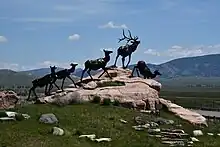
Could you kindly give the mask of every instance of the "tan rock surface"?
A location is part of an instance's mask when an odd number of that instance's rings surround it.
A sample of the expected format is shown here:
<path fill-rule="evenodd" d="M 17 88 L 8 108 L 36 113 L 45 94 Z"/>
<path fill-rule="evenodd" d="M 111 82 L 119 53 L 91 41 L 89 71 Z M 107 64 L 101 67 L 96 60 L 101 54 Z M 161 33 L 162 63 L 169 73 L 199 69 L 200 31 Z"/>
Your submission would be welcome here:
<path fill-rule="evenodd" d="M 187 120 L 192 123 L 198 124 L 202 124 L 206 123 L 204 117 L 197 113 L 184 108 L 170 102 L 164 99 L 160 99 L 158 94 L 162 86 L 160 83 L 155 80 L 151 79 L 144 79 L 137 77 L 128 78 L 131 74 L 131 70 L 119 68 L 109 69 L 108 72 L 113 77 L 112 81 L 105 73 L 100 79 L 96 78 L 101 74 L 101 72 L 92 77 L 95 79 L 92 82 L 89 77 L 83 79 L 82 87 L 78 88 L 74 88 L 70 87 L 65 89 L 65 92 L 60 93 L 50 96 L 39 99 L 42 102 L 54 103 L 60 105 L 65 105 L 70 104 L 74 102 L 79 102 L 88 101 L 92 100 L 94 96 L 98 96 L 102 99 L 109 98 L 113 100 L 117 99 L 123 107 L 132 108 L 143 109 L 150 108 L 151 110 L 155 110 L 155 103 L 160 101 L 163 105 L 167 106 L 169 110 L 182 118 Z M 98 87 L 102 84 L 107 82 L 108 83 L 117 82 L 123 86 L 111 86 L 102 87 L 104 86 Z"/>
<path fill-rule="evenodd" d="M 207 126 L 206 118 L 201 115 L 198 113 L 182 107 L 173 103 L 170 102 L 170 101 L 160 98 L 160 102 L 168 108 L 168 110 L 172 112 L 176 115 L 183 119 L 190 121 L 191 123 L 196 125 L 197 124 L 202 124 Z"/>
<path fill-rule="evenodd" d="M 4 109 L 13 108 L 16 104 L 18 102 L 19 98 L 15 92 L 13 91 L 1 91 L 0 94 L 0 109 Z"/>

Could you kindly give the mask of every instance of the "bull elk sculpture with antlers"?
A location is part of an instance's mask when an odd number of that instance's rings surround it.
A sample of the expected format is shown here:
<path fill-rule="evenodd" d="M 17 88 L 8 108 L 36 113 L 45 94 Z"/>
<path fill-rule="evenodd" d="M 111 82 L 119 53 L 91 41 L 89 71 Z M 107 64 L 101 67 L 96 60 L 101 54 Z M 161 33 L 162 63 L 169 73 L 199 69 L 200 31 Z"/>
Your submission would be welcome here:
<path fill-rule="evenodd" d="M 116 67 L 117 60 L 119 56 L 122 56 L 122 62 L 124 70 L 126 68 L 127 68 L 131 60 L 131 56 L 134 51 L 136 51 L 137 48 L 140 43 L 140 41 L 138 41 L 138 37 L 136 36 L 134 36 L 134 39 L 132 36 L 130 30 L 128 30 L 129 34 L 129 37 L 126 36 L 124 32 L 124 28 L 123 30 L 123 38 L 121 38 L 120 37 L 119 42 L 126 39 L 127 41 L 126 45 L 120 46 L 117 50 L 117 54 L 114 65 L 112 66 L 115 67 Z M 125 59 L 128 55 L 129 59 L 128 62 L 126 66 L 124 65 Z M 131 44 L 127 44 L 129 43 L 130 40 L 131 42 Z"/>

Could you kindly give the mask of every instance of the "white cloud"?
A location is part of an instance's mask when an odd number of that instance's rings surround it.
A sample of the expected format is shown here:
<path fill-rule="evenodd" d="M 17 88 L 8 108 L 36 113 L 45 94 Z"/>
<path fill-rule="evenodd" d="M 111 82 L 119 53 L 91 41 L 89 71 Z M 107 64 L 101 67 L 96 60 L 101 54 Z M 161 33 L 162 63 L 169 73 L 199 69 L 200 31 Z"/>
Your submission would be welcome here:
<path fill-rule="evenodd" d="M 53 66 L 65 68 L 70 68 L 70 63 L 61 63 L 54 61 L 44 61 L 42 62 L 37 64 L 37 67 L 42 68 L 47 68 L 51 66 Z"/>
<path fill-rule="evenodd" d="M 0 69 L 10 69 L 15 71 L 19 70 L 19 64 L 15 63 L 7 63 L 3 62 L 1 63 L 0 64 Z"/>
<path fill-rule="evenodd" d="M 0 36 L 0 43 L 7 42 L 8 41 L 6 37 L 2 36 Z"/>
<path fill-rule="evenodd" d="M 148 49 L 143 53 L 148 54 L 157 56 L 161 56 L 159 55 L 161 54 L 154 49 Z"/>
<path fill-rule="evenodd" d="M 100 48 L 100 50 L 102 53 L 104 49 L 105 50 L 114 51 L 116 49 L 114 48 Z"/>
<path fill-rule="evenodd" d="M 71 35 L 67 38 L 70 39 L 68 40 L 75 41 L 80 39 L 80 35 L 78 34 L 73 34 L 74 35 Z"/>
<path fill-rule="evenodd" d="M 124 28 L 122 29 L 127 29 L 128 27 L 124 24 L 118 25 L 114 24 L 114 22 L 113 21 L 109 21 L 107 24 L 99 26 L 99 28 L 106 28 L 119 29 Z"/>
<path fill-rule="evenodd" d="M 44 62 L 40 62 L 32 65 L 20 65 L 16 63 L 10 63 L 0 62 L 0 69 L 8 69 L 16 71 L 23 71 L 36 69 L 43 68 L 49 68 L 50 66 L 54 66 L 64 68 L 71 68 L 70 63 L 76 63 L 78 64 L 77 67 L 78 68 L 82 67 L 82 65 L 76 62 L 71 61 L 67 62 L 63 62 L 49 61 L 42 61 Z"/>
<path fill-rule="evenodd" d="M 144 53 L 156 56 L 161 55 L 159 56 L 164 56 L 172 58 L 189 57 L 196 56 L 200 56 L 210 54 L 220 54 L 220 44 L 216 44 L 218 45 L 208 45 L 210 46 L 201 45 L 189 47 L 184 47 L 177 45 L 175 45 L 168 49 L 164 51 L 159 51 L 151 49 L 147 49 Z"/>

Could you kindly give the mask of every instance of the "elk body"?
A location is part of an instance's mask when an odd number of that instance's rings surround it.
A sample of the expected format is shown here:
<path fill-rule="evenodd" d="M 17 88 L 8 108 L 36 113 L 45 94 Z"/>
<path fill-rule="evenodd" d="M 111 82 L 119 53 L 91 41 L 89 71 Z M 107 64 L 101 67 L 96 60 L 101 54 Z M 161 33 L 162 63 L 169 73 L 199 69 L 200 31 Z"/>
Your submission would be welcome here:
<path fill-rule="evenodd" d="M 110 79 L 111 77 L 107 71 L 106 66 L 107 64 L 110 60 L 110 54 L 114 52 L 113 51 L 103 50 L 105 54 L 105 57 L 104 58 L 100 58 L 93 60 L 87 60 L 84 64 L 84 70 L 82 71 L 81 80 L 80 80 L 82 83 L 82 79 L 85 72 L 87 71 L 87 72 L 91 79 L 93 79 L 90 73 L 92 69 L 93 70 L 97 70 L 101 68 L 102 70 L 103 68 L 103 73 L 97 78 L 99 78 L 106 72 L 108 75 Z"/>
<path fill-rule="evenodd" d="M 147 79 L 151 78 L 152 79 L 156 77 L 157 75 L 161 75 L 161 73 L 157 70 L 153 71 L 155 72 L 153 74 L 150 69 L 149 69 L 144 61 L 138 61 L 136 65 L 134 67 L 132 71 L 131 77 L 133 77 L 133 74 L 135 70 L 136 70 L 138 77 L 140 77 L 139 73 L 140 71 L 140 74 L 144 76 L 144 79 L 148 78 Z"/>
<path fill-rule="evenodd" d="M 37 95 L 35 91 L 36 88 L 39 87 L 41 88 L 45 86 L 45 95 L 48 95 L 47 90 L 48 85 L 52 83 L 52 81 L 56 78 L 56 74 L 55 73 L 56 68 L 55 66 L 51 67 L 50 65 L 51 73 L 52 74 L 48 74 L 40 78 L 36 79 L 32 81 L 32 86 L 29 91 L 28 99 L 27 100 L 31 99 L 30 98 L 30 97 L 32 90 L 34 94 L 37 99 Z M 60 88 L 56 85 L 56 86 L 58 89 Z"/>
<path fill-rule="evenodd" d="M 136 36 L 133 38 L 131 35 L 130 29 L 129 31 L 128 29 L 129 35 L 129 37 L 125 36 L 124 32 L 124 28 L 123 30 L 123 38 L 119 39 L 119 42 L 126 39 L 127 41 L 126 45 L 122 46 L 120 46 L 117 50 L 117 54 L 114 65 L 112 66 L 116 67 L 116 64 L 119 56 L 122 56 L 122 62 L 123 68 L 127 68 L 131 60 L 131 56 L 133 52 L 135 52 L 137 48 L 140 43 L 140 41 L 138 41 L 138 37 Z M 126 66 L 124 65 L 125 59 L 128 55 L 129 58 L 128 62 Z M 127 44 L 129 43 L 130 40 L 131 42 L 131 44 Z"/>
<path fill-rule="evenodd" d="M 67 78 L 71 80 L 75 86 L 76 88 L 76 85 L 74 81 L 70 76 L 70 74 L 74 72 L 76 67 L 78 64 L 71 63 L 70 66 L 72 67 L 69 69 L 64 69 L 59 71 L 55 73 L 56 76 L 55 77 L 51 83 L 49 87 L 49 89 L 48 93 L 50 94 L 51 89 L 53 88 L 53 84 L 57 84 L 55 83 L 57 79 L 62 79 L 62 83 L 61 88 L 63 92 L 63 87 L 65 79 Z"/>

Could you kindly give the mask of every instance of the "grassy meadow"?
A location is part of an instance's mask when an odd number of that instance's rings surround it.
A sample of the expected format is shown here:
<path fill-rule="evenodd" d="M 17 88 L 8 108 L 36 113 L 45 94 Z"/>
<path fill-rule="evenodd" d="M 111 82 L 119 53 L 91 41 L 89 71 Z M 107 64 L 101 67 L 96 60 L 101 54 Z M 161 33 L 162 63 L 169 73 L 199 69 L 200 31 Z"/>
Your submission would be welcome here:
<path fill-rule="evenodd" d="M 144 116 L 149 119 L 156 117 L 151 114 L 141 114 L 139 112 L 120 107 L 112 106 L 101 106 L 98 104 L 93 104 L 89 103 L 87 104 L 81 104 L 71 105 L 63 107 L 59 107 L 47 104 L 44 105 L 40 104 L 31 105 L 16 108 L 15 111 L 23 113 L 28 113 L 31 117 L 31 119 L 13 122 L 1 122 L 0 129 L 0 146 L 5 147 L 57 147 L 61 146 L 70 147 L 125 147 L 140 147 L 144 146 L 149 147 L 162 147 L 166 145 L 161 144 L 159 139 L 148 135 L 147 131 L 137 131 L 132 128 L 133 125 L 136 125 L 134 119 L 137 116 Z M 215 125 L 210 124 L 210 127 L 203 129 L 204 136 L 196 138 L 201 141 L 193 144 L 197 147 L 204 146 L 216 147 L 220 146 L 219 136 L 207 136 L 206 133 L 209 132 L 216 133 L 220 132 L 220 128 L 219 125 Z M 161 117 L 174 120 L 176 124 L 182 124 L 181 128 L 185 130 L 185 132 L 192 135 L 192 131 L 197 128 L 167 112 L 161 112 Z M 42 113 L 54 113 L 57 117 L 60 123 L 53 125 L 39 123 L 38 119 Z M 85 138 L 80 138 L 75 132 L 79 132 L 82 134 L 95 134 L 99 137 L 104 137 L 111 138 L 112 142 L 105 142 L 97 143 Z M 55 126 L 62 128 L 65 132 L 65 136 L 55 136 L 50 133 L 51 129 Z M 160 125 L 160 128 L 172 128 L 175 126 L 169 125 Z M 129 123 L 125 124 L 118 120 L 125 119 Z"/>

